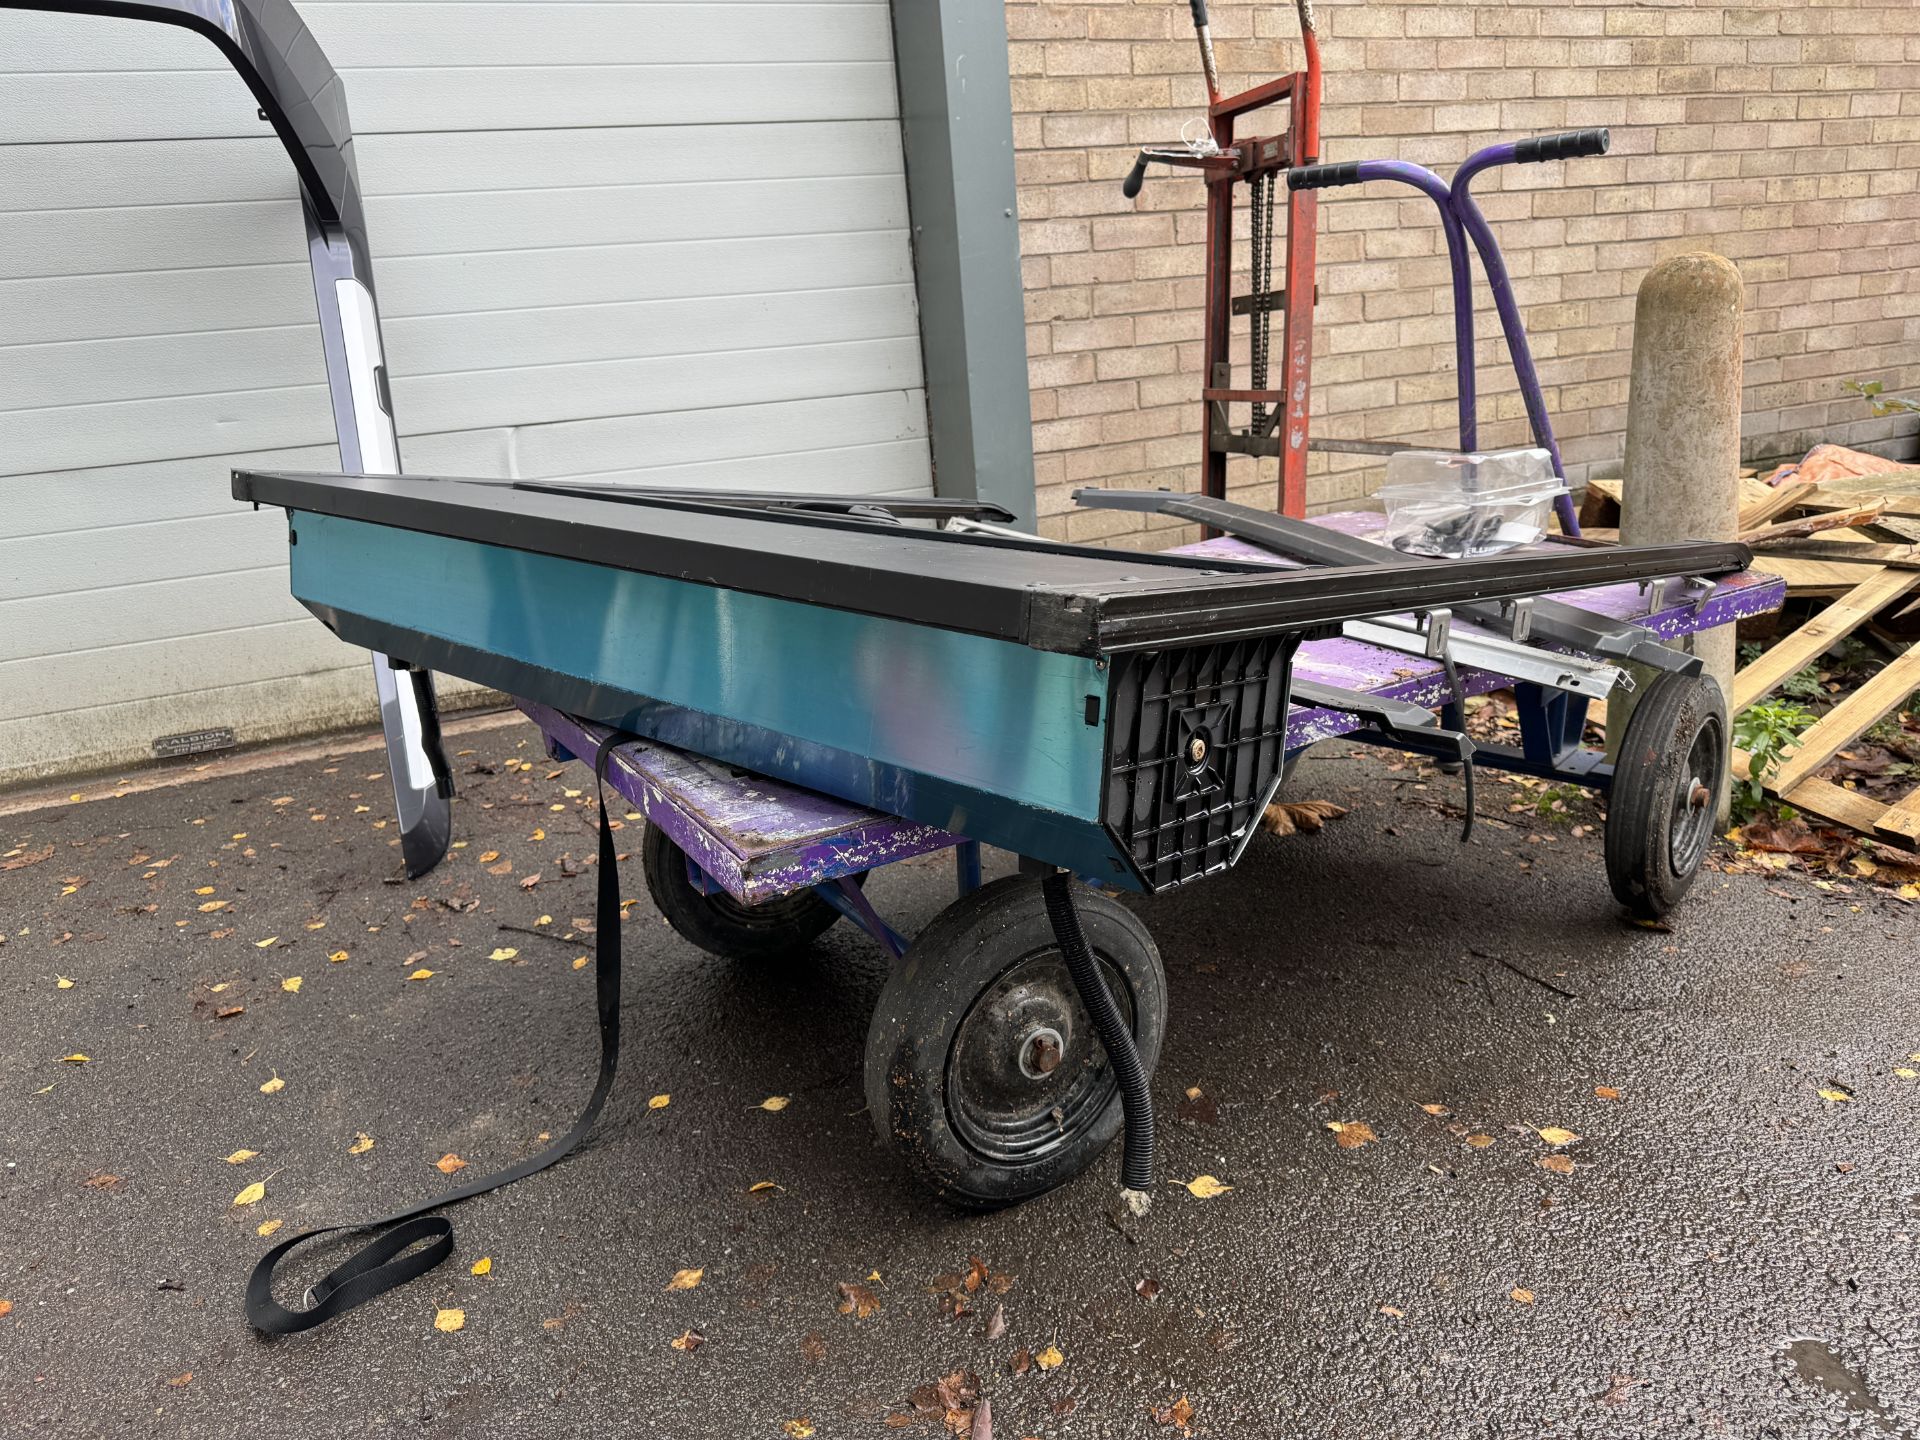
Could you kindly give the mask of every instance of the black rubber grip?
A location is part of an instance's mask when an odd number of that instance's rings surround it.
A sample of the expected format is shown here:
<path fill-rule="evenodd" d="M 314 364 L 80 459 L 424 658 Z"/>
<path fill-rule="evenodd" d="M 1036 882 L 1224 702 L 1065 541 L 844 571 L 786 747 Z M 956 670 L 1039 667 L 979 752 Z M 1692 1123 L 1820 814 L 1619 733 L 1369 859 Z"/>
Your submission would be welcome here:
<path fill-rule="evenodd" d="M 1610 145 L 1610 134 L 1607 128 L 1595 128 L 1521 140 L 1515 144 L 1515 155 L 1517 163 L 1529 163 L 1599 155 L 1606 153 Z"/>
<path fill-rule="evenodd" d="M 1189 0 L 1194 26 L 1198 29 L 1207 27 L 1209 23 L 1205 0 Z"/>
<path fill-rule="evenodd" d="M 1145 177 L 1148 163 L 1148 157 L 1143 153 L 1123 181 L 1121 188 L 1124 196 L 1130 200 L 1139 194 Z"/>
<path fill-rule="evenodd" d="M 1291 190 L 1304 190 L 1348 185 L 1360 182 L 1360 162 L 1344 162 L 1340 163 L 1307 165 L 1290 169 L 1287 173 L 1287 183 Z"/>

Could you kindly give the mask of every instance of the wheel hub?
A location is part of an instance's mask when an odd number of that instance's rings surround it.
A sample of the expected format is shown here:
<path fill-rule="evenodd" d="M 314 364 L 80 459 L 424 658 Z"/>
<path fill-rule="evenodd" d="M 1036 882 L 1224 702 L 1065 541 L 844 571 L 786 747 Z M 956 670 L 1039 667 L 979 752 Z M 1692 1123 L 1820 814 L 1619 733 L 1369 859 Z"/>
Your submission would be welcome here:
<path fill-rule="evenodd" d="M 1051 948 L 1019 959 L 977 997 L 956 1030 L 947 1065 L 948 1112 L 955 1134 L 978 1154 L 1001 1163 L 1019 1163 L 1043 1156 L 1099 1117 L 1115 1092 L 1116 1083 L 1063 959 Z M 1132 996 L 1119 972 L 1102 956 L 1102 972 L 1128 1024 L 1133 1022 Z"/>

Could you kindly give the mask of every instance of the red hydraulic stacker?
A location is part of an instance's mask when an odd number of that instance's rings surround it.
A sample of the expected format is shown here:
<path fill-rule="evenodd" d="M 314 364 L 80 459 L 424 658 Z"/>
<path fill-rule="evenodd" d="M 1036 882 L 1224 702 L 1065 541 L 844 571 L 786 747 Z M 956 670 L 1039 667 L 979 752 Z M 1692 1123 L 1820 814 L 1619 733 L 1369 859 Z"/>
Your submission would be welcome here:
<path fill-rule="evenodd" d="M 1138 193 L 1149 161 L 1199 170 L 1206 185 L 1206 253 L 1202 462 L 1204 494 L 1224 499 L 1229 454 L 1279 457 L 1279 511 L 1300 518 L 1305 514 L 1317 211 L 1315 190 L 1287 190 L 1284 287 L 1273 288 L 1276 197 L 1285 188 L 1282 171 L 1318 162 L 1321 69 L 1311 0 L 1297 0 L 1306 67 L 1233 95 L 1222 95 L 1204 0 L 1190 0 L 1208 96 L 1208 136 L 1175 146 L 1146 147 L 1122 186 L 1129 199 Z M 1243 184 L 1250 214 L 1250 294 L 1232 294 L 1235 268 L 1234 215 Z M 1230 355 L 1232 317 L 1249 316 L 1249 384 L 1235 387 Z M 1288 110 L 1285 133 L 1235 138 L 1241 119 L 1284 102 Z M 1283 316 L 1279 387 L 1270 387 L 1272 318 L 1277 311 Z"/>

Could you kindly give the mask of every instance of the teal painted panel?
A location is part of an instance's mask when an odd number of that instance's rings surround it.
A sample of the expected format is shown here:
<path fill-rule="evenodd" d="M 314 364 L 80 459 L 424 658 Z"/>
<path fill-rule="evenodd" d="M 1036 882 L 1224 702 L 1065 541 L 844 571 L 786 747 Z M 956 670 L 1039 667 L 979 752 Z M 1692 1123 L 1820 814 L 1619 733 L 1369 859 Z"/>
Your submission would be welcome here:
<path fill-rule="evenodd" d="M 880 766 L 925 775 L 1097 826 L 1100 814 L 1104 726 L 1086 723 L 1086 697 L 1099 697 L 1104 716 L 1108 674 L 1091 658 L 1057 654 L 969 634 L 328 516 L 299 513 L 291 517 L 299 541 L 290 549 L 292 592 L 308 604 L 358 615 L 874 761 Z"/>

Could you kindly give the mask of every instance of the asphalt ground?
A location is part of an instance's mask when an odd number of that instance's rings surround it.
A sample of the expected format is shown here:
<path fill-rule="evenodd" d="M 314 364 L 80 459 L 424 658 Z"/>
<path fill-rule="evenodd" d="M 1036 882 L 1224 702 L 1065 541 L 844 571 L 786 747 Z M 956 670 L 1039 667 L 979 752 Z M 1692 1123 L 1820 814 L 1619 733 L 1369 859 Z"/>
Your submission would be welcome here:
<path fill-rule="evenodd" d="M 1080 1180 L 1025 1206 L 981 1217 L 948 1211 L 912 1189 L 864 1114 L 860 1070 L 867 1019 L 888 962 L 844 924 L 808 952 L 771 965 L 726 964 L 689 948 L 658 920 L 628 865 L 623 1074 L 591 1145 L 553 1171 L 452 1210 L 459 1243 L 450 1263 L 313 1334 L 267 1343 L 248 1332 L 238 1302 L 265 1224 L 295 1228 L 377 1213 L 451 1185 L 435 1163 L 453 1154 L 481 1173 L 531 1153 L 584 1103 L 595 1055 L 590 944 L 572 922 L 593 914 L 591 778 L 547 762 L 524 723 L 460 738 L 457 851 L 422 882 L 400 880 L 386 783 L 370 751 L 0 817 L 1 866 L 0 906 L 0 1434 L 297 1437 L 350 1434 L 727 1437 L 944 1435 L 984 1393 L 999 1437 L 1211 1436 L 1920 1436 L 1919 1128 L 1920 976 L 1920 910 L 1878 889 L 1710 871 L 1667 932 L 1626 925 L 1609 901 L 1590 812 L 1537 819 L 1485 784 L 1481 835 L 1458 844 L 1457 784 L 1333 747 L 1304 762 L 1295 790 L 1352 807 L 1320 835 L 1256 839 L 1235 873 L 1136 906 L 1164 952 L 1172 1018 L 1157 1078 L 1163 1182 L 1151 1217 L 1130 1236 L 1108 1221 L 1119 1147 Z M 876 873 L 867 892 L 899 929 L 916 931 L 953 897 L 951 864 L 938 856 Z M 1204 1174 L 1232 1188 L 1202 1199 L 1179 1184 Z"/>

